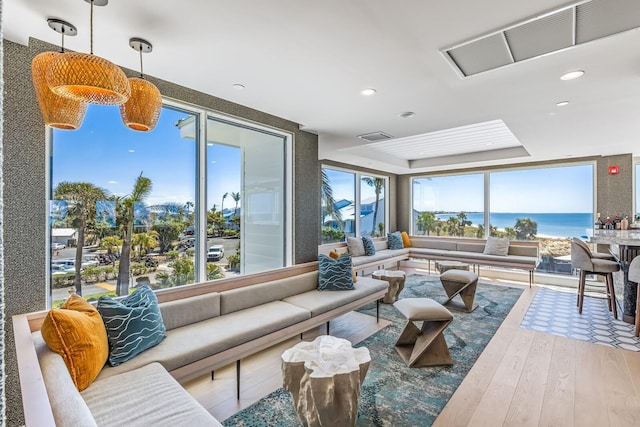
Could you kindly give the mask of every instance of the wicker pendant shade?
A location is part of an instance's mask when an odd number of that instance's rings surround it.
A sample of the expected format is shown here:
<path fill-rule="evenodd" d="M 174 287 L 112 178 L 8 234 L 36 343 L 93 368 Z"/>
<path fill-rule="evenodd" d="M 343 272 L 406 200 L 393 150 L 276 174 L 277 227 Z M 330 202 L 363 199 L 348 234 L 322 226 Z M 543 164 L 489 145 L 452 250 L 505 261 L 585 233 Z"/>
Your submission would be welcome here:
<path fill-rule="evenodd" d="M 159 118 L 162 106 L 162 101 L 161 94 L 157 87 L 143 78 L 143 73 L 142 54 L 152 52 L 152 47 L 151 43 L 144 39 L 138 38 L 130 38 L 129 43 L 130 47 L 138 52 L 140 57 L 140 78 L 130 78 L 131 95 L 130 100 L 120 106 L 120 111 L 123 122 L 127 127 L 134 130 L 145 132 L 153 130 L 156 125 Z"/>
<path fill-rule="evenodd" d="M 93 55 L 93 6 L 106 6 L 109 0 L 84 0 L 91 4 L 90 15 L 90 53 L 64 53 L 55 58 L 48 67 L 46 74 L 47 84 L 53 93 L 81 102 L 105 105 L 119 105 L 127 101 L 130 95 L 130 87 L 126 76 L 121 69 L 106 59 Z"/>
<path fill-rule="evenodd" d="M 105 105 L 120 105 L 128 100 L 131 92 L 127 78 L 121 69 L 106 59 L 90 54 L 70 52 L 60 55 L 51 62 L 46 74 L 47 83 L 51 91 L 59 95 L 81 102 Z"/>
<path fill-rule="evenodd" d="M 58 95 L 52 92 L 47 85 L 45 76 L 48 66 L 55 58 L 62 54 L 55 52 L 45 52 L 37 55 L 32 62 L 32 75 L 35 92 L 38 102 L 45 124 L 55 128 L 69 130 L 77 130 L 81 125 L 88 106 L 84 103 L 80 102 L 64 97 Z"/>
<path fill-rule="evenodd" d="M 161 94 L 157 87 L 147 80 L 140 78 L 130 78 L 129 82 L 131 89 L 131 95 L 128 101 L 120 106 L 120 111 L 123 122 L 128 128 L 138 131 L 151 131 L 156 125 L 159 118 L 162 106 L 162 101 Z"/>

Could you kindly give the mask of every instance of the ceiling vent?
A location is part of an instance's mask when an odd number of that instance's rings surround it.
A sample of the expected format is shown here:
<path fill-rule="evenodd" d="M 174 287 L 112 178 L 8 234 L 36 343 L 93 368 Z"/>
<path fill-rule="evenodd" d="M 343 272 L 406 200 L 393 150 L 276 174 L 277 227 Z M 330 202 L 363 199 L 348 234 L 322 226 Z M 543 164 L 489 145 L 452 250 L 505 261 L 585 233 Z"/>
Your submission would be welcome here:
<path fill-rule="evenodd" d="M 359 135 L 356 137 L 366 140 L 370 142 L 376 142 L 384 140 L 392 139 L 393 137 L 392 136 L 381 131 L 377 131 L 379 132 L 375 132 L 366 134 Z"/>
<path fill-rule="evenodd" d="M 442 51 L 445 57 L 464 78 L 470 76 L 572 47 L 595 40 L 640 27 L 640 0 L 590 0 L 562 8 L 473 39 Z"/>

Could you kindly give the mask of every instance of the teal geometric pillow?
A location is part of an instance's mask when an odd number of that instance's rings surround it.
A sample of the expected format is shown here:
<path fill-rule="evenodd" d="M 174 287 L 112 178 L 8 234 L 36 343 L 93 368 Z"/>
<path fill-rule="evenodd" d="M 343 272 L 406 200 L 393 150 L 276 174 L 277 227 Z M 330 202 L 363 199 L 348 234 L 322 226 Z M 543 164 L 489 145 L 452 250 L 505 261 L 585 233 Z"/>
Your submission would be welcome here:
<path fill-rule="evenodd" d="M 375 246 L 372 240 L 369 236 L 362 236 L 362 239 L 365 251 L 365 256 L 368 256 L 375 255 L 376 251 Z"/>
<path fill-rule="evenodd" d="M 166 331 L 156 297 L 152 290 L 148 286 L 143 286 L 127 297 L 119 301 L 106 296 L 100 297 L 97 304 L 97 309 L 101 315 L 106 328 L 109 344 L 109 364 L 114 367 L 132 358 L 138 354 L 160 343 L 166 335 Z"/>
<path fill-rule="evenodd" d="M 318 290 L 328 290 L 332 291 L 347 290 L 351 290 L 355 289 L 353 280 L 352 269 L 352 260 L 350 254 L 342 254 L 339 258 L 335 259 L 321 253 L 318 258 L 319 266 L 319 271 Z"/>
<path fill-rule="evenodd" d="M 395 250 L 398 249 L 402 249 L 405 247 L 404 246 L 401 234 L 399 231 L 395 231 L 397 232 L 387 234 L 388 245 L 389 249 Z"/>

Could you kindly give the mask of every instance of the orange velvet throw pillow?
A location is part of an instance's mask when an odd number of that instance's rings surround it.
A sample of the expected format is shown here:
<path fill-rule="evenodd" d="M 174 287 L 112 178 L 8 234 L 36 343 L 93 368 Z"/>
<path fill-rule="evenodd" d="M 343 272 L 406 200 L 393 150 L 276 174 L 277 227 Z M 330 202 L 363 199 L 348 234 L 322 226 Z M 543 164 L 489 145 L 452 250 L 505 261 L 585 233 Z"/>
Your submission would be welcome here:
<path fill-rule="evenodd" d="M 61 355 L 66 365 L 72 379 L 78 390 L 82 391 L 92 383 L 101 371 L 107 360 L 109 353 L 106 329 L 99 313 L 95 307 L 76 294 L 72 294 L 60 308 L 50 310 L 44 320 L 41 329 L 41 334 L 48 347 L 53 351 Z"/>
<path fill-rule="evenodd" d="M 401 232 L 402 242 L 403 240 L 403 245 L 405 248 L 410 247 L 412 246 L 411 241 L 406 231 L 402 231 L 404 232 Z"/>
<path fill-rule="evenodd" d="M 330 251 L 329 254 L 330 257 L 334 259 L 337 259 L 342 255 L 335 251 Z M 357 282 L 357 277 L 355 271 L 352 271 L 353 283 Z"/>

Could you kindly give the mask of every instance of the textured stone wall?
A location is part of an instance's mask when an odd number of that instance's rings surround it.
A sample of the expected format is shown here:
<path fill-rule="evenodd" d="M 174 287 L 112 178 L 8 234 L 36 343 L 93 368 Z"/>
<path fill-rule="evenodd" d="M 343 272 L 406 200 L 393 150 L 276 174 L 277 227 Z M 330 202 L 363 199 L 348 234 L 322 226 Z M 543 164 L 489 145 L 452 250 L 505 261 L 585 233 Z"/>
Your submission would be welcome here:
<path fill-rule="evenodd" d="M 2 180 L 3 170 L 2 166 L 3 160 L 2 140 L 3 118 L 2 114 L 0 113 L 0 426 L 5 426 L 6 410 L 5 384 L 4 343 L 5 341 L 4 328 L 5 319 L 4 314 L 4 256 L 3 233 L 3 191 Z M 2 16 L 2 8 L 0 4 L 0 76 L 3 76 L 3 68 L 2 59 L 3 55 Z M 2 111 L 4 86 L 0 77 L 0 112 Z"/>
<path fill-rule="evenodd" d="M 46 195 L 48 155 L 45 142 L 46 132 L 32 87 L 30 65 L 33 57 L 40 52 L 59 48 L 41 41 L 32 39 L 28 47 L 8 41 L 4 42 L 4 89 L 2 146 L 4 183 L 5 305 L 5 320 L 16 314 L 45 309 L 47 305 L 46 267 L 47 205 Z M 294 200 L 301 200 L 295 206 L 293 224 L 296 239 L 294 246 L 294 263 L 300 263 L 317 259 L 317 244 L 320 240 L 319 221 L 320 202 L 319 189 L 319 166 L 317 162 L 317 136 L 299 130 L 299 125 L 281 118 L 145 75 L 158 86 L 163 96 L 181 101 L 290 132 L 294 135 Z M 23 424 L 22 406 L 11 323 L 6 321 L 4 330 L 6 334 L 5 352 L 7 425 L 16 426 Z M 129 76 L 137 76 L 137 71 L 124 70 Z"/>
<path fill-rule="evenodd" d="M 607 215 L 615 216 L 616 214 L 629 216 L 632 221 L 633 209 L 633 160 L 631 154 L 618 155 L 602 157 L 597 162 L 597 193 L 596 212 L 600 212 L 604 219 Z M 616 175 L 608 175 L 608 168 L 613 165 L 619 166 L 620 173 Z"/>

